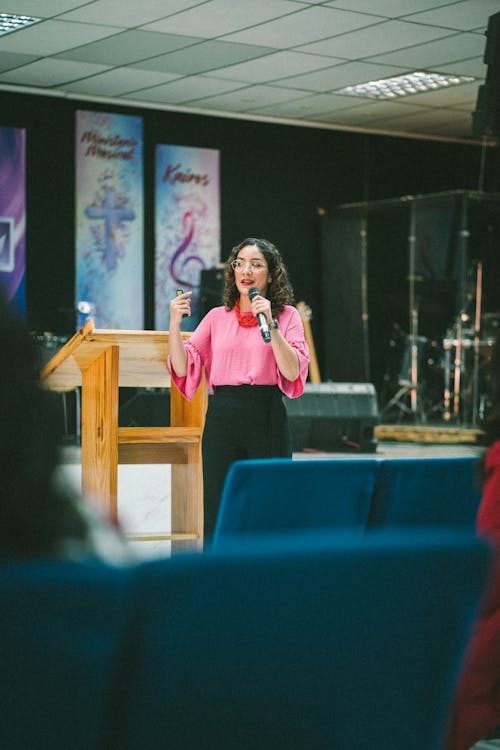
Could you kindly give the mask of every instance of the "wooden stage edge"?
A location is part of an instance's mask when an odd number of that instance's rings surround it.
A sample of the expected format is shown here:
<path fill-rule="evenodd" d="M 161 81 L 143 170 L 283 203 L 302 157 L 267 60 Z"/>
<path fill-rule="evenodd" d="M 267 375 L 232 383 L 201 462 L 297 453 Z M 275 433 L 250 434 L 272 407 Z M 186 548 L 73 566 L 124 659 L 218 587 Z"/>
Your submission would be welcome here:
<path fill-rule="evenodd" d="M 480 440 L 482 433 L 481 429 L 450 426 L 425 425 L 380 424 L 375 426 L 374 431 L 377 440 L 382 441 L 410 442 L 444 444 L 477 444 Z"/>

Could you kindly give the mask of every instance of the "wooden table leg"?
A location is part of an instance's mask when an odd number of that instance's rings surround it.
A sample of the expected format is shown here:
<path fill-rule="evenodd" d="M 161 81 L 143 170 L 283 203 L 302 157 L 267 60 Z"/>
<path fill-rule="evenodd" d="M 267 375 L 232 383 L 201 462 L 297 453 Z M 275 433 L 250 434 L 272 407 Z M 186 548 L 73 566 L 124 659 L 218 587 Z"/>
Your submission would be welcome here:
<path fill-rule="evenodd" d="M 188 461 L 184 464 L 171 464 L 171 527 L 173 533 L 180 532 L 194 533 L 199 538 L 194 547 L 201 548 L 203 544 L 203 478 L 201 444 L 188 446 Z M 186 550 L 186 543 L 172 541 L 172 551 Z"/>
<path fill-rule="evenodd" d="M 119 346 L 110 346 L 87 368 L 82 373 L 82 432 L 81 436 L 82 452 L 82 494 L 97 501 L 112 520 L 117 520 L 118 436 L 118 378 Z"/>

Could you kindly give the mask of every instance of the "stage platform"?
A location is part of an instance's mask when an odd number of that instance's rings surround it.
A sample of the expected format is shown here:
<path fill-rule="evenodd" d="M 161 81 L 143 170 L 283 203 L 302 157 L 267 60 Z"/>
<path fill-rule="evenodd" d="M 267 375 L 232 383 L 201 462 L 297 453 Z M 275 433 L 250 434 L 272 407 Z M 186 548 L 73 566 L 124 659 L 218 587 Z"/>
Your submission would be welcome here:
<path fill-rule="evenodd" d="M 417 443 L 428 443 L 444 445 L 465 444 L 470 444 L 477 445 L 480 441 L 483 432 L 479 429 L 451 426 L 445 424 L 441 425 L 391 424 L 379 424 L 374 428 L 375 436 L 378 441 L 391 441 Z"/>

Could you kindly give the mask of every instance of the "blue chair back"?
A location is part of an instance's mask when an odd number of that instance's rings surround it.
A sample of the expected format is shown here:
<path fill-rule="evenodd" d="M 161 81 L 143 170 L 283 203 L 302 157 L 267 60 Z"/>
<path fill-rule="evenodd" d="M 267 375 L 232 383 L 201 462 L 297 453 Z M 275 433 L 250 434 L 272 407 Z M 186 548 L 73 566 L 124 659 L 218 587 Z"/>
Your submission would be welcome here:
<path fill-rule="evenodd" d="M 304 460 L 282 459 L 269 459 L 238 461 L 231 465 L 225 484 L 213 539 L 213 547 L 217 546 L 233 534 L 286 531 L 317 528 L 357 527 L 360 531 L 366 525 L 379 462 L 374 458 L 345 458 Z"/>
<path fill-rule="evenodd" d="M 171 561 L 148 563 L 143 568 L 142 595 L 138 604 L 144 618 L 137 647 L 141 657 L 133 671 L 129 706 L 121 712 L 125 725 L 123 750 L 167 748 L 171 750 L 237 748 L 248 750 L 331 750 L 338 747 L 359 750 L 437 750 L 440 744 L 451 694 L 489 564 L 489 550 L 470 534 L 437 533 L 430 529 L 425 535 L 371 534 L 362 541 L 351 533 L 262 536 L 238 540 L 238 546 L 213 554 L 179 556 Z"/>
<path fill-rule="evenodd" d="M 406 525 L 459 525 L 473 528 L 481 495 L 481 489 L 479 477 L 479 459 L 475 456 L 461 457 L 407 458 L 385 460 L 380 463 L 368 525 L 370 527 Z"/>
<path fill-rule="evenodd" d="M 124 648 L 130 633 L 131 587 L 128 572 L 97 564 L 38 561 L 0 564 L 0 747 L 10 750 L 107 750 L 115 746 L 118 689 L 126 672 Z"/>

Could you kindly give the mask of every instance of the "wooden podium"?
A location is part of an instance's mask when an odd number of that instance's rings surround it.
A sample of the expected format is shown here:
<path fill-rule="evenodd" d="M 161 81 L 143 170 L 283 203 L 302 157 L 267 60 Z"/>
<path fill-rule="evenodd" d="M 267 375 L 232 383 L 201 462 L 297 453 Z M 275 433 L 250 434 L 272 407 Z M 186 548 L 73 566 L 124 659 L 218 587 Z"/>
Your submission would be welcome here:
<path fill-rule="evenodd" d="M 63 391 L 81 386 L 81 443 L 82 493 L 99 501 L 113 519 L 117 519 L 118 464 L 171 464 L 171 534 L 137 535 L 132 538 L 146 540 L 171 539 L 173 551 L 182 541 L 201 548 L 203 540 L 203 491 L 201 441 L 207 403 L 207 390 L 204 380 L 191 402 L 186 401 L 175 387 L 170 390 L 170 427 L 118 427 L 119 387 L 170 387 L 170 375 L 167 366 L 169 332 L 95 329 L 93 321 L 89 320 L 54 356 L 41 370 L 41 380 L 49 389 Z M 183 338 L 189 338 L 190 333 L 184 333 Z"/>

